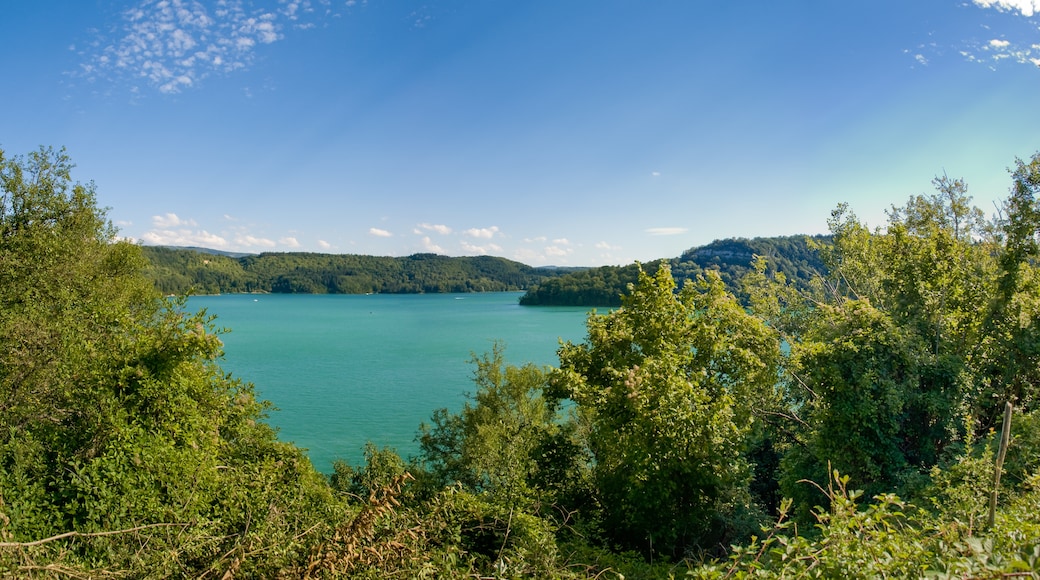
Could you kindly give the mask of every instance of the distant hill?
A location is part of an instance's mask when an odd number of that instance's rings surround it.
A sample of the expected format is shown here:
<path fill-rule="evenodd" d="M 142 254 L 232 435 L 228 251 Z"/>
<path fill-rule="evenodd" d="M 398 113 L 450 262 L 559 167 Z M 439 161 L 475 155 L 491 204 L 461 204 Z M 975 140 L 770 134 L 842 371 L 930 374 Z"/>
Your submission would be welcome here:
<path fill-rule="evenodd" d="M 142 246 L 149 263 L 146 273 L 161 291 L 168 294 L 200 293 L 205 294 L 259 292 L 264 293 L 332 293 L 355 294 L 378 293 L 430 293 L 527 290 L 520 300 L 523 305 L 617 306 L 628 285 L 637 281 L 637 264 L 591 268 L 557 267 L 535 267 L 498 257 L 451 257 L 434 254 L 417 254 L 405 257 L 383 257 L 345 254 L 293 253 L 243 254 L 201 248 Z M 766 257 L 770 272 L 779 271 L 796 284 L 806 283 L 824 267 L 815 252 L 809 248 L 807 236 L 717 240 L 704 246 L 689 249 L 677 258 L 667 260 L 678 283 L 695 278 L 709 268 L 715 270 L 732 291 L 739 292 L 738 281 L 749 269 L 754 255 Z M 642 264 L 649 271 L 654 272 L 662 260 Z"/>
<path fill-rule="evenodd" d="M 507 259 L 487 256 L 467 257 L 450 257 L 434 254 L 417 254 L 405 257 L 383 257 L 343 254 L 291 253 L 234 254 L 198 248 L 179 248 L 143 246 L 142 250 L 149 263 L 146 273 L 164 294 L 196 293 L 205 294 L 256 292 L 267 293 L 334 293 L 355 294 L 378 293 L 434 293 L 524 290 L 550 277 L 573 271 L 559 268 L 537 268 Z"/>
<path fill-rule="evenodd" d="M 156 246 L 173 250 L 188 250 L 200 253 L 236 258 L 248 256 L 257 255 L 252 253 L 236 252 L 232 252 L 208 248 L 193 246 Z"/>
<path fill-rule="evenodd" d="M 768 273 L 781 272 L 796 285 L 807 284 L 814 275 L 824 271 L 824 265 L 809 245 L 807 236 L 781 237 L 744 238 L 717 240 L 704 246 L 689 249 L 677 258 L 668 260 L 674 277 L 680 286 L 687 280 L 693 280 L 707 269 L 716 270 L 730 289 L 739 295 L 739 281 L 748 271 L 755 255 L 767 258 Z M 621 295 L 626 292 L 628 284 L 637 282 L 638 267 L 634 264 L 623 266 L 605 266 L 549 278 L 529 289 L 519 302 L 524 305 L 619 306 Z M 663 259 L 643 264 L 645 270 L 655 273 Z M 815 237 L 819 241 L 826 241 L 826 237 Z"/>
<path fill-rule="evenodd" d="M 809 241 L 814 240 L 819 243 L 829 242 L 830 236 L 788 236 L 780 237 L 738 238 L 714 241 L 704 246 L 690 249 L 683 253 L 675 262 L 681 271 L 683 264 L 693 264 L 701 270 L 714 269 L 718 271 L 722 279 L 731 288 L 735 288 L 741 277 L 748 272 L 754 256 L 761 256 L 766 258 L 768 265 L 767 272 L 783 272 L 787 279 L 797 284 L 806 283 L 814 276 L 824 272 L 825 266 L 815 251 L 809 247 Z"/>

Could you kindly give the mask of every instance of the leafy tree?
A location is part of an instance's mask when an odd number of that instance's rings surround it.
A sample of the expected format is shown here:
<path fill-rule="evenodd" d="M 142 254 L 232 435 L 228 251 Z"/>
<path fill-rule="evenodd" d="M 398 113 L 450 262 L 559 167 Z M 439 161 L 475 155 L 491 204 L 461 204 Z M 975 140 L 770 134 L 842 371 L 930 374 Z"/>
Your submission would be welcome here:
<path fill-rule="evenodd" d="M 1017 160 L 1012 174 L 1012 187 L 995 227 L 1002 245 L 998 254 L 995 290 L 982 309 L 980 340 L 975 341 L 971 362 L 977 374 L 970 400 L 970 408 L 979 422 L 980 431 L 997 426 L 1004 401 L 1012 401 L 1019 409 L 1032 410 L 1040 405 L 1040 291 L 1040 250 L 1037 245 L 1040 233 L 1040 156 L 1039 152 L 1028 162 Z"/>
<path fill-rule="evenodd" d="M 791 448 L 784 459 L 786 478 L 782 481 L 786 495 L 797 499 L 804 515 L 825 498 L 814 496 L 812 487 L 804 484 L 802 480 L 825 481 L 832 468 L 849 475 L 872 495 L 891 490 L 917 473 L 912 467 L 928 468 L 937 460 L 935 449 L 921 449 L 925 445 L 941 443 L 951 413 L 947 401 L 932 401 L 927 364 L 919 354 L 928 345 L 916 336 L 899 327 L 884 313 L 863 300 L 849 300 L 838 306 L 823 305 L 813 319 L 807 338 L 792 347 L 792 365 L 795 369 L 797 386 L 792 386 L 791 402 L 808 426 L 797 434 L 799 444 Z M 941 427 L 937 433 L 920 433 L 937 424 Z"/>
<path fill-rule="evenodd" d="M 953 350 L 960 322 L 971 318 L 961 310 L 975 283 L 968 277 L 970 258 L 985 256 L 972 250 L 971 229 L 959 208 L 967 206 L 960 183 L 938 182 L 949 196 L 913 197 L 906 207 L 890 211 L 888 232 L 869 232 L 845 206 L 839 206 L 830 219 L 834 245 L 821 251 L 831 276 L 817 286 L 821 291 L 801 302 L 787 301 L 785 307 L 802 312 L 784 316 L 799 319 L 798 335 L 789 335 L 791 350 L 787 388 L 789 409 L 805 423 L 797 429 L 784 461 L 783 491 L 798 500 L 800 514 L 807 517 L 809 508 L 824 500 L 802 481 L 824 481 L 832 467 L 847 474 L 873 494 L 908 483 L 936 462 L 959 422 L 955 413 L 962 388 L 963 362 Z"/>
<path fill-rule="evenodd" d="M 472 359 L 477 390 L 457 414 L 443 409 L 434 412 L 431 425 L 423 425 L 420 430 L 421 462 L 440 486 L 458 482 L 476 492 L 489 494 L 498 503 L 505 506 L 531 508 L 537 503 L 548 505 L 561 500 L 580 477 L 583 456 L 573 437 L 574 424 L 561 418 L 560 401 L 546 396 L 547 372 L 531 364 L 520 367 L 504 364 L 504 346 L 497 342 L 490 353 Z"/>
<path fill-rule="evenodd" d="M 759 320 L 747 315 L 733 295 L 727 292 L 718 276 L 711 274 L 677 292 L 668 266 L 664 263 L 653 276 L 641 271 L 638 286 L 632 287 L 621 308 L 606 315 L 589 315 L 587 342 L 563 345 L 559 352 L 560 366 L 553 378 L 554 388 L 577 403 L 577 411 L 593 460 L 593 480 L 604 514 L 604 528 L 611 540 L 624 548 L 679 557 L 692 547 L 710 548 L 733 534 L 726 531 L 749 506 L 749 465 L 743 451 L 757 411 L 772 406 L 779 354 L 778 335 Z"/>
<path fill-rule="evenodd" d="M 298 449 L 277 441 L 273 430 L 261 421 L 265 406 L 253 397 L 252 387 L 228 376 L 216 364 L 222 345 L 205 313 L 186 314 L 182 303 L 163 301 L 140 272 L 143 263 L 138 246 L 115 240 L 115 232 L 95 203 L 94 186 L 71 182 L 71 164 L 65 152 L 43 148 L 24 159 L 0 157 L 0 513 L 0 534 L 22 552 L 0 552 L 2 574 L 25 575 L 37 559 L 67 566 L 190 576 L 234 569 L 244 574 L 267 575 L 306 554 L 305 538 L 322 530 L 321 522 L 334 504 L 324 481 Z M 245 560 L 245 554 L 258 549 L 266 555 Z"/>
<path fill-rule="evenodd" d="M 821 250 L 830 274 L 799 302 L 777 284 L 770 292 L 759 278 L 756 297 L 759 310 L 775 314 L 792 346 L 787 384 L 789 414 L 802 422 L 789 443 L 783 476 L 785 493 L 800 500 L 802 515 L 814 504 L 812 489 L 797 481 L 826 478 L 830 464 L 860 483 L 869 493 L 916 488 L 930 468 L 944 459 L 953 442 L 984 433 L 995 425 L 1006 400 L 1030 409 L 1035 405 L 1035 372 L 1040 362 L 1037 345 L 1037 308 L 1032 241 L 1038 232 L 1033 195 L 1037 160 L 1019 164 L 1004 219 L 988 224 L 970 202 L 964 182 L 943 176 L 935 179 L 936 194 L 911 197 L 905 206 L 890 210 L 887 228 L 869 232 L 845 206 L 838 206 L 830 222 L 834 244 Z"/>

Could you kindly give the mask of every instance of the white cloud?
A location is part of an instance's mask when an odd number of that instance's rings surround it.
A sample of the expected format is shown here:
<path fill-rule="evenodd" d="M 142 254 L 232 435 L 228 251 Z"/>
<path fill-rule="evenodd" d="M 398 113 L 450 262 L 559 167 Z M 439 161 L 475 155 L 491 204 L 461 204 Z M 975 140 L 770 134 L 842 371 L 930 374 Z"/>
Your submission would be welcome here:
<path fill-rule="evenodd" d="M 137 0 L 134 5 L 121 12 L 121 22 L 109 27 L 114 32 L 110 35 L 100 35 L 85 48 L 74 48 L 85 60 L 80 64 L 78 75 L 90 81 L 121 79 L 131 85 L 130 90 L 134 92 L 140 79 L 161 93 L 176 93 L 198 85 L 199 81 L 214 73 L 224 74 L 249 67 L 254 60 L 257 48 L 283 39 L 283 22 L 289 22 L 293 28 L 311 28 L 301 17 L 317 18 L 331 15 L 331 5 L 325 0 L 316 0 L 330 8 L 318 15 L 310 0 L 280 0 L 276 11 L 263 10 L 244 0 L 220 0 L 214 4 L 191 0 Z"/>
<path fill-rule="evenodd" d="M 989 40 L 964 41 L 956 52 L 969 62 L 985 65 L 992 69 L 1005 63 L 1025 64 L 1031 66 L 1040 66 L 1040 47 L 1031 38 L 1021 37 L 1021 28 L 1005 19 L 990 19 L 988 23 L 979 25 L 991 35 Z M 1027 18 L 1026 23 L 1036 34 L 1037 29 L 1035 16 L 1040 15 L 1040 0 L 973 0 L 974 6 L 984 9 L 993 9 L 1007 13 L 1016 18 L 1021 17 Z M 930 47 L 937 56 L 943 53 L 932 43 Z M 914 57 L 920 61 L 924 60 L 924 56 L 919 54 Z"/>
<path fill-rule="evenodd" d="M 380 237 L 392 237 L 393 235 L 392 233 L 386 230 L 381 229 L 373 227 L 369 229 L 369 234 L 373 236 Z"/>
<path fill-rule="evenodd" d="M 569 248 L 563 248 L 556 246 L 550 246 L 545 248 L 545 254 L 548 256 L 559 257 L 566 256 L 573 253 L 573 249 Z"/>
<path fill-rule="evenodd" d="M 318 240 L 317 243 L 318 246 L 323 249 L 331 249 L 332 245 L 328 242 L 324 240 Z"/>
<path fill-rule="evenodd" d="M 251 46 L 258 41 L 262 43 L 268 44 L 277 40 L 277 35 L 270 20 L 275 17 L 269 13 L 261 15 L 260 18 L 252 17 L 246 18 L 238 22 L 238 27 L 236 31 L 239 35 L 236 40 L 245 40 L 249 41 Z"/>
<path fill-rule="evenodd" d="M 1040 12 L 1040 0 L 973 0 L 976 5 L 983 8 L 995 8 L 1000 11 L 1006 11 L 1019 12 L 1026 17 L 1032 17 L 1035 13 Z"/>
<path fill-rule="evenodd" d="M 422 230 L 432 231 L 442 235 L 448 235 L 452 233 L 452 228 L 446 225 L 438 224 L 434 224 L 422 223 L 417 226 Z"/>
<path fill-rule="evenodd" d="M 488 253 L 487 249 L 482 247 L 471 244 L 467 242 L 462 242 L 461 246 L 465 252 L 470 254 L 487 255 Z"/>
<path fill-rule="evenodd" d="M 152 219 L 153 226 L 160 229 L 169 229 L 179 227 L 194 227 L 197 225 L 195 221 L 190 219 L 184 220 L 180 218 L 174 213 L 165 213 L 167 214 L 153 216 Z"/>
<path fill-rule="evenodd" d="M 658 177 L 662 174 L 658 171 L 652 171 L 651 174 L 652 177 Z"/>
<path fill-rule="evenodd" d="M 614 246 L 609 243 L 605 241 L 600 241 L 593 246 L 598 249 L 605 250 L 617 250 L 621 249 L 620 246 Z"/>
<path fill-rule="evenodd" d="M 552 241 L 553 244 L 562 245 L 569 245 L 570 243 L 569 239 L 563 238 L 557 238 Z"/>
<path fill-rule="evenodd" d="M 425 251 L 433 253 L 444 254 L 444 250 L 440 246 L 433 242 L 429 236 L 425 236 L 422 240 L 422 244 Z"/>
<path fill-rule="evenodd" d="M 491 239 L 499 232 L 499 228 L 496 225 L 489 228 L 472 228 L 464 231 L 463 234 L 471 237 L 485 239 Z"/>
<path fill-rule="evenodd" d="M 539 237 L 529 238 L 525 238 L 523 241 L 526 243 L 541 243 L 546 241 L 548 239 L 544 236 L 537 236 Z"/>
<path fill-rule="evenodd" d="M 978 54 L 966 53 L 968 60 L 972 62 L 983 62 L 991 64 L 1006 61 L 1021 64 L 1030 64 L 1035 65 L 1040 55 L 1040 49 L 1035 45 L 1023 47 L 1017 45 L 1013 42 L 1005 39 L 993 39 L 975 48 Z"/>
<path fill-rule="evenodd" d="M 210 233 L 204 230 L 200 231 L 182 230 L 154 230 L 145 233 L 141 238 L 143 242 L 154 245 L 179 246 L 198 246 L 218 249 L 227 247 L 227 240 L 219 235 Z"/>
<path fill-rule="evenodd" d="M 499 254 L 502 252 L 502 248 L 496 244 L 490 243 L 486 245 L 480 246 L 464 241 L 460 245 L 466 253 L 480 255 Z"/>
<path fill-rule="evenodd" d="M 292 248 L 297 248 L 301 247 L 300 242 L 294 237 L 289 236 L 289 237 L 280 238 L 279 243 L 285 246 Z"/>
<path fill-rule="evenodd" d="M 250 247 L 275 247 L 276 243 L 272 240 L 266 238 L 262 238 L 247 234 L 237 234 L 235 238 L 235 244 L 239 246 Z"/>
<path fill-rule="evenodd" d="M 657 227 L 655 228 L 648 228 L 645 232 L 651 235 L 658 236 L 679 235 L 687 232 L 689 228 L 677 227 Z"/>

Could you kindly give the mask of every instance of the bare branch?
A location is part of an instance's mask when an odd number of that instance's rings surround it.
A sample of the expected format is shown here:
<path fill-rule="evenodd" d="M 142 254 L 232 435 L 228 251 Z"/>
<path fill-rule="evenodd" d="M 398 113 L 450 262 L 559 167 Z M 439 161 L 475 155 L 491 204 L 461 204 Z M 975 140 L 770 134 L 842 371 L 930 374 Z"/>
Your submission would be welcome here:
<path fill-rule="evenodd" d="M 131 533 L 145 529 L 161 527 L 187 527 L 191 525 L 187 523 L 154 523 L 121 530 L 87 533 L 83 533 L 75 531 L 67 532 L 46 538 L 29 542 L 0 542 L 0 548 L 23 548 L 36 546 L 55 541 L 72 537 L 99 537 Z"/>

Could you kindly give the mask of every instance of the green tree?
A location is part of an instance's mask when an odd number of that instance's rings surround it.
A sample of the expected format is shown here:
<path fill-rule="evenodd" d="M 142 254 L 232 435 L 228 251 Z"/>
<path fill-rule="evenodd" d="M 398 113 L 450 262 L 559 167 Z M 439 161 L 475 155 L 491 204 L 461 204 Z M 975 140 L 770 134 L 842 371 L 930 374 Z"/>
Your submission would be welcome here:
<path fill-rule="evenodd" d="M 496 343 L 490 353 L 473 357 L 475 391 L 457 414 L 442 408 L 434 413 L 431 424 L 420 426 L 419 440 L 421 448 L 417 478 L 418 496 L 429 499 L 421 509 L 430 511 L 421 518 L 429 522 L 443 518 L 445 507 L 452 513 L 450 526 L 459 528 L 457 546 L 474 558 L 474 566 L 497 575 L 536 576 L 558 576 L 557 531 L 565 523 L 572 527 L 575 521 L 565 521 L 574 510 L 586 460 L 573 438 L 574 424 L 561 416 L 559 400 L 546 396 L 547 370 L 528 363 L 520 367 L 505 364 L 503 344 Z"/>
<path fill-rule="evenodd" d="M 1003 221 L 987 223 L 978 209 L 973 207 L 964 182 L 943 176 L 934 180 L 936 194 L 911 197 L 905 206 L 891 209 L 886 228 L 870 232 L 844 205 L 837 208 L 830 222 L 834 244 L 822 250 L 830 274 L 816 285 L 820 291 L 795 301 L 779 290 L 756 295 L 762 311 L 782 314 L 778 320 L 799 322 L 790 326 L 791 353 L 787 385 L 789 413 L 801 420 L 784 461 L 784 491 L 801 501 L 801 514 L 822 498 L 799 480 L 825 480 L 832 465 L 870 493 L 917 488 L 931 467 L 942 461 L 951 444 L 993 428 L 1007 399 L 1031 409 L 1038 361 L 1036 289 L 1033 285 L 1032 239 L 1036 236 L 1035 204 L 1029 184 L 1033 170 L 1021 161 L 1013 176 L 1016 182 Z"/>
<path fill-rule="evenodd" d="M 14 554 L 8 549 L 0 553 L 0 574 L 24 575 L 23 566 L 39 560 L 61 566 L 167 576 L 191 576 L 234 568 L 246 574 L 268 575 L 306 555 L 306 538 L 323 530 L 321 522 L 333 505 L 326 483 L 297 448 L 276 441 L 274 431 L 261 421 L 266 406 L 255 399 L 251 387 L 223 373 L 217 364 L 222 346 L 207 315 L 185 313 L 184 303 L 163 301 L 141 272 L 143 263 L 138 246 L 115 239 L 115 232 L 95 203 L 94 186 L 71 181 L 72 164 L 64 152 L 43 148 L 24 159 L 8 159 L 0 152 L 0 498 L 0 536 L 17 543 L 41 540 L 66 533 L 111 535 L 54 539 Z M 245 561 L 245 554 L 254 550 L 265 555 Z"/>
<path fill-rule="evenodd" d="M 744 451 L 757 412 L 773 406 L 779 355 L 778 335 L 758 319 L 748 315 L 713 273 L 676 293 L 669 267 L 663 263 L 654 276 L 640 271 L 638 285 L 631 288 L 620 309 L 605 315 L 590 314 L 586 342 L 564 345 L 559 349 L 560 366 L 553 378 L 554 388 L 576 402 L 578 417 L 592 455 L 593 480 L 604 514 L 604 527 L 610 540 L 625 548 L 679 557 L 688 549 L 717 547 L 733 537 L 732 524 L 751 507 L 748 492 L 750 470 Z"/>
<path fill-rule="evenodd" d="M 893 322 L 891 318 L 864 300 L 848 300 L 838 306 L 822 305 L 814 316 L 806 337 L 792 348 L 792 359 L 797 385 L 792 386 L 791 401 L 806 424 L 798 433 L 797 441 L 784 458 L 785 477 L 782 482 L 785 495 L 799 500 L 800 514 L 807 517 L 809 508 L 826 500 L 802 480 L 825 481 L 833 468 L 847 475 L 870 495 L 891 490 L 937 460 L 935 449 L 921 450 L 922 446 L 939 443 L 947 436 L 942 429 L 926 435 L 941 438 L 937 441 L 920 432 L 934 429 L 935 423 L 944 428 L 952 412 L 945 401 L 931 402 L 932 388 L 926 362 L 920 354 L 927 349 L 927 343 Z"/>
<path fill-rule="evenodd" d="M 1012 186 L 995 228 L 1002 244 L 997 256 L 998 265 L 994 292 L 983 308 L 981 339 L 976 341 L 972 353 L 972 364 L 976 375 L 969 403 L 974 417 L 978 419 L 980 431 L 984 431 L 998 426 L 1004 401 L 1012 401 L 1018 409 L 1032 410 L 1040 406 L 1040 292 L 1040 204 L 1040 152 L 1027 161 L 1017 160 L 1011 173 Z"/>
<path fill-rule="evenodd" d="M 546 396 L 547 372 L 531 363 L 518 367 L 504 363 L 504 347 L 497 342 L 491 352 L 472 359 L 476 391 L 457 414 L 442 408 L 435 412 L 430 425 L 422 425 L 420 431 L 421 461 L 440 486 L 459 482 L 472 491 L 489 494 L 498 504 L 529 509 L 537 503 L 549 505 L 561 499 L 574 481 L 579 479 L 583 456 L 573 437 L 574 424 L 561 417 L 560 401 Z"/>

